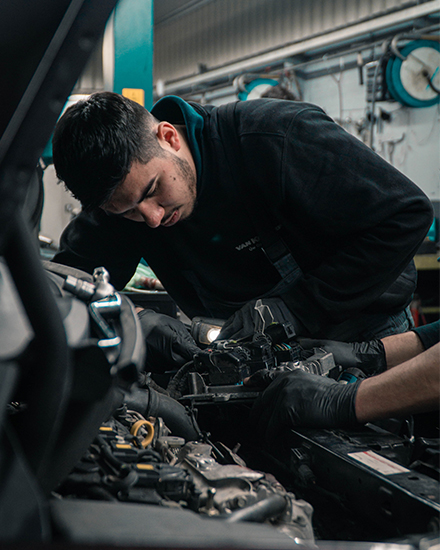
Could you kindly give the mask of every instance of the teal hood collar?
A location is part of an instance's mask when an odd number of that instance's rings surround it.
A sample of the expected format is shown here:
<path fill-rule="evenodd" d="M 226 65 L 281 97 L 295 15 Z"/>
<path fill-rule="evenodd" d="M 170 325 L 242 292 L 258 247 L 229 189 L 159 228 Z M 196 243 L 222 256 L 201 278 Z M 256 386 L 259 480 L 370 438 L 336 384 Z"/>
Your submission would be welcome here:
<path fill-rule="evenodd" d="M 200 181 L 200 177 L 202 169 L 200 145 L 201 143 L 201 136 L 204 125 L 204 119 L 193 107 L 181 98 L 176 96 L 166 96 L 158 101 L 153 107 L 151 112 L 158 120 L 170 122 L 172 124 L 183 124 L 186 126 L 189 144 L 196 168 L 198 181 Z"/>

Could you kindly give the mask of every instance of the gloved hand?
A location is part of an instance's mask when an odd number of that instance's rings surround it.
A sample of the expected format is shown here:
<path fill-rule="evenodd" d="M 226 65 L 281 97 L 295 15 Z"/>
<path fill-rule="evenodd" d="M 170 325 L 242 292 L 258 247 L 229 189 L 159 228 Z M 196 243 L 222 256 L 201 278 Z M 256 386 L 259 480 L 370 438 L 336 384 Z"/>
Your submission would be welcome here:
<path fill-rule="evenodd" d="M 158 313 L 152 310 L 146 309 L 140 312 L 138 316 L 146 342 L 147 349 L 145 370 L 158 373 L 162 373 L 167 370 L 176 370 L 192 359 L 195 353 L 201 350 L 200 349 L 184 325 L 178 320 L 167 315 Z"/>
<path fill-rule="evenodd" d="M 355 411 L 355 398 L 360 381 L 349 384 L 341 384 L 329 378 L 308 373 L 300 369 L 293 369 L 292 371 L 277 373 L 275 368 L 264 372 L 263 370 L 257 378 L 257 383 L 261 386 L 265 383 L 269 384 L 255 402 L 250 414 L 250 420 L 258 430 L 265 434 L 266 441 L 270 444 L 275 444 L 283 429 L 296 426 L 323 428 L 332 428 L 356 426 L 357 422 Z M 246 381 L 246 385 L 252 385 L 253 379 L 259 373 L 256 373 Z"/>
<path fill-rule="evenodd" d="M 288 366 L 286 362 L 285 366 L 281 366 L 268 369 L 267 368 L 258 370 L 249 377 L 244 379 L 244 383 L 245 385 L 260 389 L 265 389 L 277 378 L 282 374 L 288 372 L 292 372 L 294 369 Z"/>
<path fill-rule="evenodd" d="M 384 372 L 387 368 L 385 352 L 384 346 L 381 340 L 374 340 L 366 342 L 362 342 L 348 343 L 336 341 L 299 338 L 298 343 L 305 349 L 322 348 L 333 355 L 336 364 L 342 366 L 343 369 L 354 367 L 358 368 L 364 372 L 367 376 L 372 376 Z"/>
<path fill-rule="evenodd" d="M 274 297 L 263 299 L 253 300 L 247 303 L 240 309 L 233 314 L 224 324 L 217 340 L 234 339 L 238 339 L 251 336 L 256 331 L 261 331 L 261 326 L 266 328 L 273 322 L 283 323 L 290 322 L 296 335 L 301 326 L 300 322 L 293 314 L 281 298 Z"/>

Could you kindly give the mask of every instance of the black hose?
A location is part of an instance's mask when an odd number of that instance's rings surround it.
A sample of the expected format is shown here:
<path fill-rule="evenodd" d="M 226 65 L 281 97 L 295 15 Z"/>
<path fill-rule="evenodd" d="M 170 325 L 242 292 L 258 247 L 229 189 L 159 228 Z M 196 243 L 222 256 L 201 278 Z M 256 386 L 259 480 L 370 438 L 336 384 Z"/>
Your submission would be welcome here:
<path fill-rule="evenodd" d="M 252 505 L 234 512 L 226 518 L 226 521 L 230 523 L 235 523 L 240 521 L 255 522 L 263 522 L 267 519 L 275 518 L 281 515 L 285 511 L 287 503 L 286 498 L 283 496 L 278 494 L 274 494 L 263 500 L 259 501 Z"/>
<path fill-rule="evenodd" d="M 167 391 L 171 397 L 177 398 L 180 397 L 182 392 L 181 387 L 184 379 L 186 375 L 190 372 L 194 365 L 194 361 L 189 361 L 181 367 L 170 381 L 167 387 Z"/>
<path fill-rule="evenodd" d="M 145 389 L 135 389 L 130 393 L 126 394 L 125 401 L 127 408 L 139 412 L 145 417 L 153 416 L 162 418 L 167 426 L 175 436 L 183 437 L 187 442 L 201 439 L 201 433 L 193 417 L 186 408 L 174 399 L 164 394 L 159 393 L 151 388 Z"/>
<path fill-rule="evenodd" d="M 99 447 L 101 453 L 103 458 L 107 460 L 113 468 L 114 467 L 118 471 L 124 467 L 125 463 L 116 458 L 110 446 L 100 434 L 96 438 L 96 442 L 98 443 Z"/>
<path fill-rule="evenodd" d="M 162 455 L 158 452 L 148 448 L 141 451 L 139 452 L 138 456 L 143 459 L 143 463 L 144 462 L 149 458 L 149 462 L 156 462 L 158 463 L 163 461 L 162 459 Z"/>
<path fill-rule="evenodd" d="M 26 413 L 20 416 L 15 425 L 28 461 L 37 476 L 45 492 L 54 488 L 46 486 L 46 479 L 53 456 L 55 442 L 59 432 L 71 388 L 73 372 L 66 336 L 61 315 L 41 263 L 34 240 L 20 211 L 17 211 L 10 233 L 11 237 L 5 249 L 4 256 L 14 282 L 35 335 L 31 368 L 28 373 L 28 379 L 32 374 L 32 391 L 28 396 Z"/>

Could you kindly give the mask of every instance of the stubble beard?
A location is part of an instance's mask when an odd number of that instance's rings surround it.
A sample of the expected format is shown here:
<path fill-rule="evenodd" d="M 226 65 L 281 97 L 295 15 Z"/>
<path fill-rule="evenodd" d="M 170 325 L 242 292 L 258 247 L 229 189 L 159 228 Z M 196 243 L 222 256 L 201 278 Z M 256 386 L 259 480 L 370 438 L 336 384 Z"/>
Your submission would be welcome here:
<path fill-rule="evenodd" d="M 190 209 L 187 214 L 181 220 L 187 220 L 193 213 L 195 209 L 197 202 L 197 187 L 196 176 L 193 171 L 188 161 L 179 157 L 175 157 L 173 160 L 177 169 L 183 180 L 187 183 L 188 199 L 188 204 L 190 204 Z"/>

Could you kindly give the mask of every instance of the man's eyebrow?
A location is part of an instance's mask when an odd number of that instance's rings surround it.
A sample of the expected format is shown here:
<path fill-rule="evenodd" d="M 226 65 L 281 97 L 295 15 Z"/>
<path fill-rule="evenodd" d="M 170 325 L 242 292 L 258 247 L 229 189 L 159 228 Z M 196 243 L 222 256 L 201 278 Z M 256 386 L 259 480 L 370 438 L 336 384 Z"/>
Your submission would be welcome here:
<path fill-rule="evenodd" d="M 150 191 L 154 183 L 156 178 L 154 176 L 148 183 L 144 189 L 141 195 L 141 196 L 137 202 L 137 204 L 139 204 L 146 198 Z"/>
<path fill-rule="evenodd" d="M 141 195 L 136 204 L 140 204 L 147 196 L 151 190 L 152 186 L 153 186 L 156 179 L 155 175 L 150 180 L 146 186 L 143 190 Z M 109 216 L 116 217 L 124 217 L 125 211 L 121 213 L 112 213 L 108 211 L 105 209 L 105 205 L 101 206 L 102 210 Z M 130 208 L 126 211 L 131 210 Z"/>

